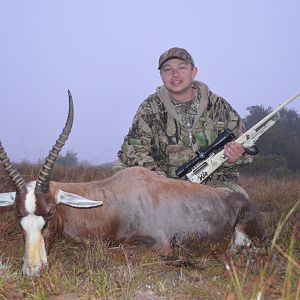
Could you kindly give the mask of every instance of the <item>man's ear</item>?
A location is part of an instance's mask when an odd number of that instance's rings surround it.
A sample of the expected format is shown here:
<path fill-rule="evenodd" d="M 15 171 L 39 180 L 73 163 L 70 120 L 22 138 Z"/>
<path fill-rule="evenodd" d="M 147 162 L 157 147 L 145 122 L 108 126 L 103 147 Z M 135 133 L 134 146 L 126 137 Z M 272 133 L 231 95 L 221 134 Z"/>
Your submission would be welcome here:
<path fill-rule="evenodd" d="M 196 76 L 198 72 L 198 68 L 197 67 L 193 67 L 192 76 L 193 81 Z"/>

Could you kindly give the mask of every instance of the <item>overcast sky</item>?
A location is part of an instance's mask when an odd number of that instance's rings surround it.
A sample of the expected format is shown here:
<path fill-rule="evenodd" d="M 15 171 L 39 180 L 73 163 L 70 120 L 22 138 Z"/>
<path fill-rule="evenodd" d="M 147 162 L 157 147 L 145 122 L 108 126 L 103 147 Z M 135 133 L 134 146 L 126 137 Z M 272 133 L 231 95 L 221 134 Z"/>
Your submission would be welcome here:
<path fill-rule="evenodd" d="M 68 88 L 72 92 L 75 108 L 75 118 L 72 132 L 62 152 L 69 150 L 76 152 L 80 160 L 86 159 L 95 164 L 113 161 L 140 103 L 161 84 L 157 66 L 159 55 L 169 48 L 176 46 L 186 48 L 192 55 L 199 70 L 197 79 L 204 82 L 216 93 L 222 96 L 244 117 L 249 106 L 258 105 L 275 107 L 300 90 L 300 0 L 204 1 L 199 0 L 171 1 L 158 0 L 144 1 L 140 0 L 112 1 L 45 0 L 5 1 L 0 1 L 0 110 L 0 139 L 12 161 L 25 159 L 35 162 L 47 154 L 64 126 L 68 108 Z M 300 111 L 300 98 L 287 107 Z"/>

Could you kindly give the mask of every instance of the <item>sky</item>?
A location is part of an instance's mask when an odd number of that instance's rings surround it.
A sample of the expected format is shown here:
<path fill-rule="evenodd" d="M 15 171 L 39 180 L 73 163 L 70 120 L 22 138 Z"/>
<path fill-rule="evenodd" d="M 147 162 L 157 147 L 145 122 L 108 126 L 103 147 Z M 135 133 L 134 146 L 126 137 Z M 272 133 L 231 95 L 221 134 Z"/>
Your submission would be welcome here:
<path fill-rule="evenodd" d="M 75 0 L 18 0 L 1 1 L 0 6 L 0 139 L 12 162 L 24 160 L 36 162 L 46 156 L 58 137 L 65 123 L 68 107 L 68 88 L 72 93 L 75 111 L 74 125 L 68 141 L 62 151 L 63 156 L 69 149 L 76 153 L 79 160 L 87 160 L 93 164 L 100 164 L 114 161 L 139 105 L 162 84 L 157 67 L 159 55 L 173 46 L 186 48 L 191 54 L 199 70 L 196 79 L 205 82 L 212 91 L 226 99 L 243 118 L 247 115 L 247 107 L 261 105 L 274 108 L 300 90 L 300 26 L 299 22 L 300 0 L 263 0 L 241 1 L 235 0 L 217 1 L 187 0 L 183 1 L 155 0 L 148 1 L 136 0 L 117 1 Z M 300 97 L 287 107 L 300 112 Z"/>

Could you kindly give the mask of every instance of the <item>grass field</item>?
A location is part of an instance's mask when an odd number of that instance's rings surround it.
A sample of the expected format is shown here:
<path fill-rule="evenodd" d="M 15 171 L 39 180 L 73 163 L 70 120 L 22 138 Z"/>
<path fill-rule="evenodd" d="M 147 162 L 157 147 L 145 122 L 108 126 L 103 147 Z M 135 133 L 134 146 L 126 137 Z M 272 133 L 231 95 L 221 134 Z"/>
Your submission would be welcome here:
<path fill-rule="evenodd" d="M 19 270 L 23 253 L 23 241 L 12 210 L 2 211 L 0 215 L 0 299 L 167 299 L 300 299 L 300 235 L 299 230 L 300 206 L 295 206 L 300 200 L 300 178 L 275 179 L 270 176 L 263 177 L 242 177 L 240 183 L 248 192 L 252 200 L 263 214 L 265 227 L 273 242 L 268 252 L 261 249 L 249 249 L 242 252 L 215 257 L 192 257 L 193 265 L 184 267 L 171 265 L 161 260 L 158 254 L 148 249 L 140 250 L 135 248 L 111 247 L 100 241 L 87 241 L 80 243 L 64 239 L 57 239 L 48 258 L 50 268 L 38 278 L 26 278 L 21 276 Z M 105 178 L 111 175 L 110 169 L 88 168 L 69 168 L 57 166 L 53 171 L 52 180 L 79 182 Z M 0 168 L 0 193 L 13 190 L 12 184 L 4 171 Z M 20 165 L 19 168 L 27 181 L 35 179 L 38 169 L 29 165 Z"/>

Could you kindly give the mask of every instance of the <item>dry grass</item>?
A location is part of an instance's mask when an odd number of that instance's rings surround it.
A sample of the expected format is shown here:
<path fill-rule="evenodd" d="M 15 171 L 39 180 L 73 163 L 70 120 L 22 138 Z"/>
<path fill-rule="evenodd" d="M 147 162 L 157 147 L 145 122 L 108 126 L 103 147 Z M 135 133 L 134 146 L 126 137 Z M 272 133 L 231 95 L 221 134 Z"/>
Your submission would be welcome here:
<path fill-rule="evenodd" d="M 241 183 L 250 194 L 252 199 L 263 213 L 265 225 L 270 236 L 278 235 L 270 253 L 257 252 L 253 249 L 227 257 L 193 257 L 194 266 L 185 267 L 175 267 L 167 264 L 160 259 L 157 254 L 145 249 L 141 251 L 134 248 L 109 247 L 100 241 L 87 241 L 83 243 L 76 243 L 70 240 L 58 239 L 55 243 L 49 258 L 49 269 L 39 278 L 25 278 L 20 275 L 19 270 L 23 253 L 23 242 L 12 211 L 5 211 L 0 214 L 0 299 L 47 299 L 52 295 L 52 299 L 112 299 L 259 299 L 260 292 L 263 299 L 300 299 L 300 241 L 299 226 L 300 211 L 298 207 L 291 211 L 294 205 L 300 198 L 300 179 L 288 179 L 280 180 L 270 177 L 250 178 L 242 178 Z M 111 171 L 107 169 L 87 168 L 64 168 L 57 166 L 53 171 L 52 180 L 80 182 L 104 178 L 111 175 Z M 0 168 L 0 192 L 14 190 L 6 174 Z M 19 166 L 27 181 L 35 179 L 37 168 L 26 165 Z M 283 219 L 291 212 L 288 220 Z M 65 295 L 60 298 L 56 295 Z"/>

